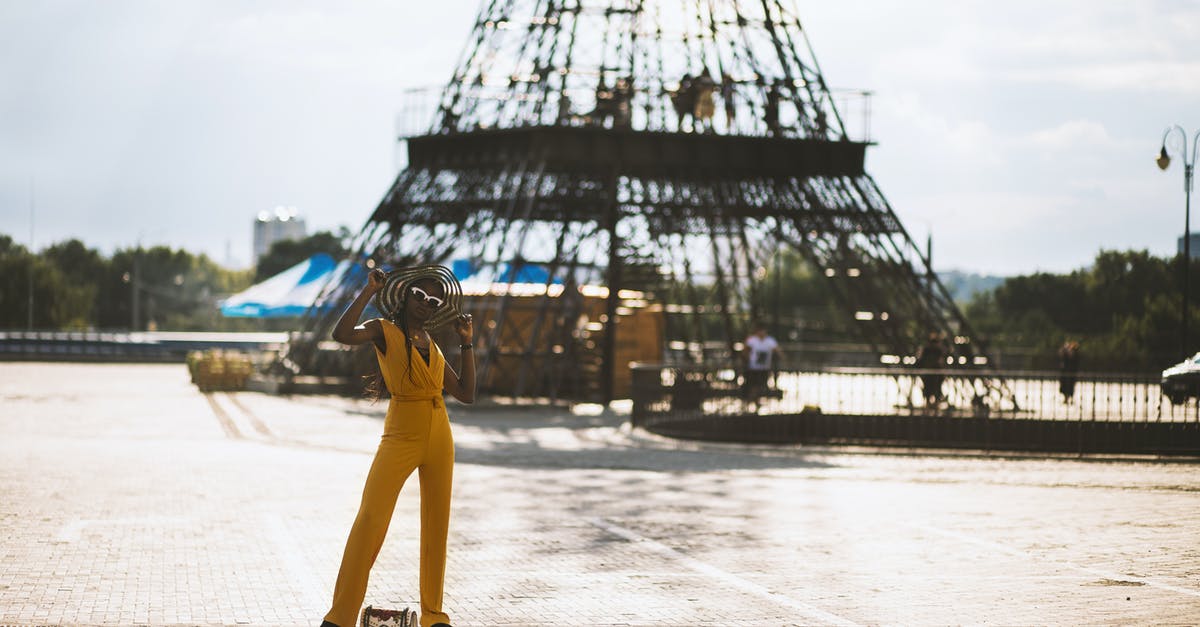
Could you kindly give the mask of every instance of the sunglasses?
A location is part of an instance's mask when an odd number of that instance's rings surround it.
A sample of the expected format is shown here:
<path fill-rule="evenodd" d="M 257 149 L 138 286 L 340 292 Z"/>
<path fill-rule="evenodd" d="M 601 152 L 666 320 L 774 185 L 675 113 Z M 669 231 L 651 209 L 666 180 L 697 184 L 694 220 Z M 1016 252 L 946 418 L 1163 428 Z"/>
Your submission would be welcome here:
<path fill-rule="evenodd" d="M 413 285 L 410 289 L 411 293 L 422 301 L 427 306 L 433 309 L 437 309 L 445 304 L 445 300 L 439 297 L 430 295 L 422 289 Z"/>

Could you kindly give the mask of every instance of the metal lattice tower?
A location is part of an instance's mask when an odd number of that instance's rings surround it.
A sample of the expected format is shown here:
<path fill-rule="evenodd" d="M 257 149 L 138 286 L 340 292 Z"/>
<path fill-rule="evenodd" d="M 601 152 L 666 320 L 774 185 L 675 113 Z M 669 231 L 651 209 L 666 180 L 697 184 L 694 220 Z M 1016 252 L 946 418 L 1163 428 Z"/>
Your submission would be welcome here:
<path fill-rule="evenodd" d="M 465 258 L 498 285 L 510 281 L 521 268 L 536 264 L 547 276 L 542 288 L 522 297 L 508 289 L 488 289 L 475 302 L 487 321 L 479 355 L 479 380 L 501 394 L 612 400 L 618 352 L 615 326 L 631 306 L 658 305 L 662 310 L 661 345 L 679 347 L 667 359 L 706 361 L 729 360 L 750 319 L 764 314 L 756 276 L 780 247 L 792 247 L 823 272 L 862 337 L 881 354 L 908 355 L 921 335 L 935 330 L 955 339 L 954 354 L 972 361 L 984 351 L 863 165 L 869 138 L 853 137 L 836 93 L 827 86 L 798 17 L 779 0 L 485 0 L 462 58 L 426 131 L 407 137 L 408 162 L 353 244 L 360 254 L 392 266 Z M 316 337 L 325 337 L 341 307 L 310 320 Z M 608 287 L 591 293 L 603 306 L 589 313 L 580 286 Z M 326 298 L 347 302 L 356 286 L 332 286 Z M 303 365 L 314 353 L 301 345 L 292 354 Z"/>

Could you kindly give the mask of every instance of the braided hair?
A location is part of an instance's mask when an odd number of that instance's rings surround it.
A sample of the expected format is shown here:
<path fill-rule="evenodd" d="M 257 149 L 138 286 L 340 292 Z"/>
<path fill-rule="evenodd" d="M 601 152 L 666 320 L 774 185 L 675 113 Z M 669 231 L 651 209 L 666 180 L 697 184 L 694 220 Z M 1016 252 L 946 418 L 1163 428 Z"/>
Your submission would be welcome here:
<path fill-rule="evenodd" d="M 406 285 L 400 299 L 400 306 L 394 311 L 389 319 L 401 330 L 405 341 L 406 371 L 408 377 L 411 382 L 415 383 L 412 373 L 412 350 L 413 344 L 407 318 L 407 301 L 409 292 Z"/>

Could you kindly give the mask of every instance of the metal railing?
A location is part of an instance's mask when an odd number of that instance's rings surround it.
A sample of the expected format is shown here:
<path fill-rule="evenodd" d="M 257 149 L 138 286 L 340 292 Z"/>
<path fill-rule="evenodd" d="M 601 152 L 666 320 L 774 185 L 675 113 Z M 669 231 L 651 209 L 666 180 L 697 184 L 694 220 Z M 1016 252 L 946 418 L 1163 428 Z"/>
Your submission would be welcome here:
<path fill-rule="evenodd" d="M 420 86 L 403 89 L 395 118 L 395 130 L 398 140 L 436 132 L 441 121 L 437 117 L 444 86 Z M 555 92 L 539 118 L 525 121 L 526 125 L 602 126 L 602 120 L 586 113 L 596 108 L 596 92 L 594 88 L 572 87 Z M 845 138 L 857 142 L 871 143 L 872 91 L 858 89 L 833 89 L 820 106 L 827 107 L 830 99 L 840 113 Z M 659 88 L 632 88 L 630 118 L 633 128 L 663 132 L 693 132 L 677 126 L 674 113 L 663 113 L 669 107 L 669 93 Z M 521 101 L 535 100 L 545 97 L 541 92 L 518 93 L 507 87 L 474 86 L 466 97 L 475 104 L 479 128 L 495 127 L 504 108 L 518 106 Z M 721 135 L 760 136 L 770 134 L 761 120 L 745 107 L 749 93 L 738 93 L 743 110 L 730 126 L 724 113 L 717 113 L 711 122 Z M 572 102 L 572 113 L 557 114 L 559 105 Z M 795 136 L 798 132 L 794 118 L 784 135 Z M 754 85 L 739 86 L 740 91 L 753 92 L 762 89 Z M 719 111 L 723 111 L 723 104 L 718 95 Z M 831 130 L 830 138 L 838 134 Z"/>
<path fill-rule="evenodd" d="M 1061 374 L 1054 372 L 1001 372 L 966 369 L 920 370 L 909 368 L 831 368 L 774 372 L 766 389 L 747 398 L 741 378 L 734 370 L 640 364 L 633 366 L 633 424 L 667 435 L 700 439 L 781 442 L 835 442 L 1045 450 L 1156 452 L 1200 451 L 1200 404 L 1194 399 L 1176 406 L 1162 393 L 1158 376 L 1080 373 L 1074 377 L 1073 394 L 1065 397 Z M 935 384 L 940 376 L 942 394 L 927 402 L 923 383 Z"/>
<path fill-rule="evenodd" d="M 189 351 L 215 348 L 241 350 L 258 350 L 277 347 L 287 340 L 287 335 L 283 333 L 233 332 L 131 332 L 77 331 L 0 331 L 0 360 L 181 362 Z"/>

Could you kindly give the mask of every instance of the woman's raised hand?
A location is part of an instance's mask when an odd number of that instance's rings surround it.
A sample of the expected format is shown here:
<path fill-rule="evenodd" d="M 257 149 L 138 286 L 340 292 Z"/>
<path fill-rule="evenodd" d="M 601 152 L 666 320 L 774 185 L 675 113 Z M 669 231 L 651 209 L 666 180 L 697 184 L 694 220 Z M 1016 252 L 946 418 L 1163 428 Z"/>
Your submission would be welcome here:
<path fill-rule="evenodd" d="M 386 280 L 386 274 L 380 268 L 375 268 L 370 271 L 368 277 L 367 290 L 371 293 L 378 292 L 383 286 Z"/>
<path fill-rule="evenodd" d="M 455 329 L 458 334 L 462 344 L 468 344 L 472 342 L 473 334 L 473 320 L 471 314 L 462 314 L 456 319 Z"/>

